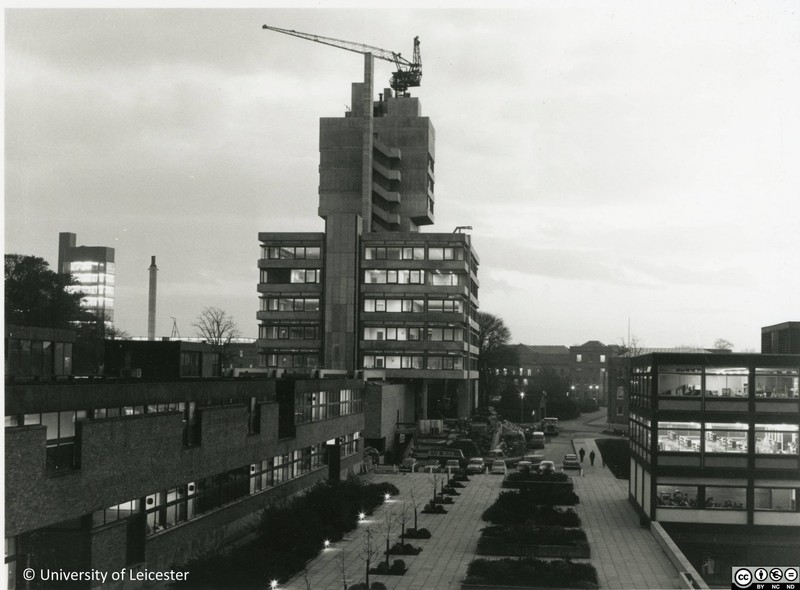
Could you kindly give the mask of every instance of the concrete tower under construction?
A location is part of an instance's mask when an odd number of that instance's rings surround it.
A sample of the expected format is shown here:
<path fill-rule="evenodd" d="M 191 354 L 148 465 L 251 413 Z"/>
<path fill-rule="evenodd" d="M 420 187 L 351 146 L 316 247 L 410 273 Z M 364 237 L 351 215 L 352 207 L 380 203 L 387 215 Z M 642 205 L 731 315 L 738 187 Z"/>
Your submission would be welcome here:
<path fill-rule="evenodd" d="M 475 407 L 477 396 L 477 349 L 473 344 L 477 330 L 478 259 L 467 234 L 418 232 L 419 228 L 434 223 L 435 133 L 430 119 L 421 115 L 420 99 L 386 89 L 373 100 L 373 55 L 365 54 L 364 81 L 352 84 L 350 109 L 341 117 L 320 119 L 319 214 L 325 221 L 325 233 L 261 233 L 259 343 L 261 365 L 299 374 L 319 368 L 360 373 L 366 378 L 403 379 L 415 392 L 418 417 L 465 416 Z"/>

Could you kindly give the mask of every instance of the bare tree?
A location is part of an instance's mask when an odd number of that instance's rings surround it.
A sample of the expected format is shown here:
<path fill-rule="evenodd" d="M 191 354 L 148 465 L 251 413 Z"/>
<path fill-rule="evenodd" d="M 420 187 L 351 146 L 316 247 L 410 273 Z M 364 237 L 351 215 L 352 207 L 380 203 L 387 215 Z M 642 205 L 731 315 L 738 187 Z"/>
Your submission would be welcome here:
<path fill-rule="evenodd" d="M 398 513 L 397 520 L 401 527 L 401 546 L 405 546 L 405 533 L 406 529 L 411 517 L 407 503 L 404 500 Z M 416 516 L 416 509 L 415 511 L 415 518 Z M 416 521 L 415 524 L 416 527 Z"/>
<path fill-rule="evenodd" d="M 347 565 L 345 557 L 345 553 L 342 549 L 336 556 L 336 561 L 337 567 L 341 573 L 342 578 L 343 590 L 347 590 Z"/>
<path fill-rule="evenodd" d="M 367 528 L 362 546 L 360 558 L 365 562 L 365 576 L 366 586 L 368 589 L 370 584 L 369 580 L 371 563 L 378 554 L 379 549 L 375 545 L 373 538 L 373 533 L 371 529 Z"/>
<path fill-rule="evenodd" d="M 727 340 L 722 338 L 715 339 L 714 349 L 721 350 L 733 350 L 734 346 L 731 342 Z"/>
<path fill-rule="evenodd" d="M 196 330 L 198 336 L 210 344 L 213 350 L 220 355 L 221 369 L 227 365 L 229 349 L 232 341 L 240 336 L 239 330 L 232 316 L 222 309 L 215 307 L 205 307 L 192 325 Z"/>
<path fill-rule="evenodd" d="M 390 554 L 389 555 L 391 537 L 391 533 L 393 528 L 395 517 L 391 510 L 387 508 L 385 511 L 384 525 L 381 528 L 385 538 L 386 548 L 386 558 L 385 558 L 387 567 L 389 566 Z"/>
<path fill-rule="evenodd" d="M 432 484 L 433 488 L 433 497 L 431 503 L 432 507 L 435 504 L 437 492 L 437 487 L 439 483 L 439 473 L 432 469 L 431 474 L 430 480 Z"/>
<path fill-rule="evenodd" d="M 417 521 L 418 513 L 418 503 L 414 495 L 413 488 L 410 493 L 411 503 L 413 508 L 414 524 L 414 528 L 416 532 L 418 525 Z"/>

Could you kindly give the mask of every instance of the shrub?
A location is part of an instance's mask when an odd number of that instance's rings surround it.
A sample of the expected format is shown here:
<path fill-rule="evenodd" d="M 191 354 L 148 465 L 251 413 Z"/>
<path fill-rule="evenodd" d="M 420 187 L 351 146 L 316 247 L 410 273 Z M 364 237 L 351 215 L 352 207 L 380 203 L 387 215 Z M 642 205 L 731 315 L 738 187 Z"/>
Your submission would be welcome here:
<path fill-rule="evenodd" d="M 393 561 L 390 569 L 390 573 L 394 575 L 400 575 L 404 574 L 407 569 L 404 560 L 397 560 Z"/>
<path fill-rule="evenodd" d="M 397 542 L 390 548 L 388 553 L 391 555 L 418 555 L 422 550 L 423 548 L 415 547 L 408 543 L 404 544 Z"/>
<path fill-rule="evenodd" d="M 541 525 L 580 526 L 580 519 L 574 511 L 570 509 L 564 510 L 553 507 L 551 503 L 541 502 L 541 495 L 534 490 L 525 489 L 501 492 L 494 504 L 485 510 L 482 516 L 483 520 L 496 524 L 511 523 L 519 523 L 529 520 Z M 563 500 L 574 498 L 577 504 L 577 496 L 572 492 L 553 492 L 546 495 L 548 499 L 558 496 L 567 496 L 559 503 L 567 503 Z"/>
<path fill-rule="evenodd" d="M 537 472 L 514 472 L 507 475 L 506 480 L 509 481 L 521 481 L 544 482 L 568 482 L 570 479 L 568 475 L 564 473 L 551 473 L 541 474 Z"/>
<path fill-rule="evenodd" d="M 509 559 L 494 560 L 478 559 L 471 562 L 468 567 L 465 583 L 480 584 L 517 585 L 557 588 L 574 588 L 591 589 L 598 588 L 597 574 L 593 566 L 583 563 L 577 563 L 567 560 L 556 560 L 548 561 L 531 558 L 521 558 Z"/>
<path fill-rule="evenodd" d="M 438 504 L 429 503 L 423 508 L 422 512 L 428 514 L 446 514 L 447 512 L 444 507 Z"/>
<path fill-rule="evenodd" d="M 376 567 L 369 570 L 370 573 L 380 575 L 403 575 L 406 570 L 405 562 L 402 560 L 395 560 L 390 567 L 385 562 L 381 561 Z"/>
<path fill-rule="evenodd" d="M 492 525 L 483 529 L 480 537 L 493 539 L 512 544 L 535 545 L 553 545 L 586 546 L 588 542 L 585 532 L 581 529 L 565 528 L 558 526 L 548 526 L 540 527 L 515 524 Z"/>
<path fill-rule="evenodd" d="M 185 582 L 177 582 L 177 586 L 192 588 L 252 588 L 261 587 L 265 578 L 289 578 L 304 568 L 307 561 L 319 554 L 324 539 L 336 541 L 342 538 L 344 533 L 357 527 L 357 514 L 362 510 L 369 512 L 382 503 L 386 493 L 399 494 L 397 487 L 389 483 L 367 484 L 355 477 L 343 482 L 321 482 L 313 486 L 302 495 L 281 506 L 266 509 L 263 514 L 258 538 L 253 542 L 237 547 L 225 555 L 205 555 L 189 563 L 186 568 L 190 573 Z"/>
<path fill-rule="evenodd" d="M 432 535 L 428 529 L 424 528 L 418 529 L 410 528 L 405 531 L 405 538 L 412 539 L 429 539 Z"/>

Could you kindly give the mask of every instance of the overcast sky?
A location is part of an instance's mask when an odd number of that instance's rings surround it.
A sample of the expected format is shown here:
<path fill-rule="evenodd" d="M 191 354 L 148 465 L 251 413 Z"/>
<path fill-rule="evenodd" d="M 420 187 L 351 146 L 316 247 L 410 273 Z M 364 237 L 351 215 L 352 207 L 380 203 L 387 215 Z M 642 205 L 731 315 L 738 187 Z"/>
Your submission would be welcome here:
<path fill-rule="evenodd" d="M 452 232 L 456 225 L 473 225 L 473 243 L 480 256 L 480 308 L 504 318 L 516 343 L 574 345 L 593 339 L 620 344 L 630 328 L 642 346 L 710 346 L 723 337 L 740 350 L 760 350 L 760 327 L 800 318 L 800 20 L 797 3 L 759 0 L 731 2 L 532 2 L 527 9 L 400 8 L 7 10 L 5 14 L 5 252 L 44 256 L 55 269 L 59 231 L 76 232 L 78 244 L 116 248 L 116 326 L 136 336 L 146 336 L 149 256 L 158 256 L 158 336 L 171 334 L 173 316 L 182 336 L 195 336 L 191 323 L 205 305 L 229 310 L 245 336 L 256 337 L 258 231 L 323 231 L 317 209 L 319 117 L 342 116 L 350 102 L 350 83 L 361 79 L 364 61 L 356 54 L 261 29 L 266 24 L 379 46 L 411 56 L 413 37 L 420 36 L 423 66 L 422 87 L 414 90 L 436 130 L 436 223 L 423 231 Z M 376 61 L 376 94 L 387 84 L 392 64 Z"/>

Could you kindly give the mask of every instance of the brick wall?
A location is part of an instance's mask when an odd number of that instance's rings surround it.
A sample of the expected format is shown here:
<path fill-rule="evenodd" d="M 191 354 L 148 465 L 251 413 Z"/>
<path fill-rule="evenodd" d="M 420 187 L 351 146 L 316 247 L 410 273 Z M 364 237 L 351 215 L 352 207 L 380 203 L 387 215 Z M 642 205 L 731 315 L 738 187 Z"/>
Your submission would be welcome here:
<path fill-rule="evenodd" d="M 111 505 L 137 498 L 182 483 L 206 477 L 362 429 L 364 422 L 362 413 L 299 426 L 293 439 L 277 440 L 277 403 L 261 404 L 261 421 L 259 434 L 248 434 L 248 415 L 245 406 L 237 405 L 204 408 L 198 411 L 201 428 L 201 445 L 185 449 L 182 437 L 182 417 L 178 413 L 144 415 L 79 422 L 78 451 L 80 455 L 80 470 L 49 477 L 45 470 L 45 427 L 6 428 L 6 535 L 14 535 L 87 514 Z"/>

